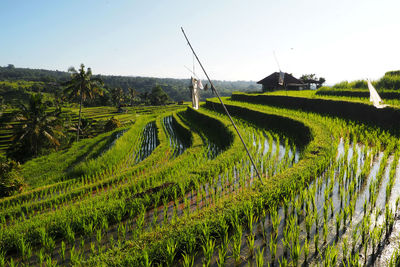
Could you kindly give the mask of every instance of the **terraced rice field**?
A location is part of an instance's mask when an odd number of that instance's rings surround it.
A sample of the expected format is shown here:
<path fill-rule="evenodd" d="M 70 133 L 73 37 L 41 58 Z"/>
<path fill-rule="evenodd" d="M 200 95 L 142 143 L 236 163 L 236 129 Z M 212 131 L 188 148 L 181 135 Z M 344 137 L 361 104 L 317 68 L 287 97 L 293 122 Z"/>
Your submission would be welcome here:
<path fill-rule="evenodd" d="M 341 266 L 395 266 L 399 263 L 400 149 L 398 125 L 366 123 L 347 114 L 331 114 L 278 103 L 271 105 L 268 101 L 253 95 L 238 95 L 224 99 L 240 130 L 261 174 L 261 181 L 257 178 L 240 142 L 217 100 L 209 99 L 198 111 L 182 106 L 135 110 L 134 122 L 112 132 L 76 143 L 70 149 L 32 160 L 22 166 L 22 173 L 31 186 L 22 193 L 0 200 L 0 265 L 14 265 L 154 266 L 158 265 L 173 266 Z M 108 118 L 107 110 L 86 110 L 95 118 Z M 398 116 L 395 109 L 391 116 Z"/>
<path fill-rule="evenodd" d="M 118 113 L 115 107 L 102 106 L 104 107 L 88 107 L 82 109 L 82 118 L 87 119 L 93 125 L 96 130 L 92 130 L 90 134 L 92 136 L 96 136 L 102 133 L 102 127 L 106 121 L 113 117 L 119 120 L 122 125 L 128 125 L 133 124 L 138 116 L 144 115 L 155 114 L 159 112 L 172 111 L 182 108 L 178 105 L 170 105 L 161 109 L 156 107 L 148 106 L 128 107 L 124 108 L 125 112 L 123 113 Z M 13 129 L 0 124 L 0 154 L 4 154 L 7 149 L 11 143 L 12 133 Z M 78 119 L 79 109 L 77 108 L 63 108 L 63 112 L 70 115 L 72 123 L 77 123 Z M 4 113 L 10 113 L 14 110 L 5 110 Z"/>

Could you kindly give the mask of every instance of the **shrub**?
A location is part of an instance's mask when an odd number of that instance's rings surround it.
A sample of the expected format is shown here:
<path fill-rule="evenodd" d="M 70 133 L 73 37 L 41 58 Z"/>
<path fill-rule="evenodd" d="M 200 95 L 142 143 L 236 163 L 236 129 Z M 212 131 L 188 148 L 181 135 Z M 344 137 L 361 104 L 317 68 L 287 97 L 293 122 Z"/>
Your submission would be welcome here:
<path fill-rule="evenodd" d="M 116 118 L 113 117 L 109 119 L 105 125 L 104 128 L 105 131 L 111 131 L 117 128 L 121 127 L 121 122 Z"/>
<path fill-rule="evenodd" d="M 18 174 L 19 164 L 14 161 L 7 161 L 3 159 L 0 158 L 0 197 L 4 197 L 12 195 L 15 192 L 19 192 L 22 190 L 23 186 L 24 185 L 23 180 Z"/>

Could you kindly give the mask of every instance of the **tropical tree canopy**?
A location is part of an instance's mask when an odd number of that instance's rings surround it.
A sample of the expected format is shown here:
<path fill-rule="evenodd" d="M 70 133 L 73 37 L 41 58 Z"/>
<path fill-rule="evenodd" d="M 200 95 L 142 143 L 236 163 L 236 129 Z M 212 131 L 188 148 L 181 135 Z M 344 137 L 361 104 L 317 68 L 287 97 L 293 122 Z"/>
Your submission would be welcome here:
<path fill-rule="evenodd" d="M 102 95 L 102 89 L 103 83 L 101 79 L 96 77 L 92 77 L 92 72 L 90 67 L 85 72 L 85 67 L 82 63 L 78 71 L 73 67 L 69 67 L 68 71 L 71 75 L 71 79 L 63 84 L 65 85 L 64 93 L 70 100 L 77 101 L 92 99 L 97 95 Z"/>
<path fill-rule="evenodd" d="M 152 90 L 150 96 L 150 101 L 152 105 L 163 105 L 167 104 L 168 101 L 170 101 L 170 99 L 169 97 L 164 91 L 160 85 L 156 85 Z"/>
<path fill-rule="evenodd" d="M 10 124 L 13 129 L 12 144 L 8 150 L 7 155 L 12 158 L 19 161 L 23 161 L 28 158 L 39 155 L 44 148 L 56 147 L 60 146 L 59 137 L 63 136 L 62 129 L 62 120 L 60 119 L 61 109 L 57 108 L 52 111 L 46 111 L 47 107 L 43 101 L 43 96 L 40 94 L 35 94 L 30 97 L 28 105 L 20 104 L 19 109 L 10 116 L 10 120 L 15 123 Z"/>

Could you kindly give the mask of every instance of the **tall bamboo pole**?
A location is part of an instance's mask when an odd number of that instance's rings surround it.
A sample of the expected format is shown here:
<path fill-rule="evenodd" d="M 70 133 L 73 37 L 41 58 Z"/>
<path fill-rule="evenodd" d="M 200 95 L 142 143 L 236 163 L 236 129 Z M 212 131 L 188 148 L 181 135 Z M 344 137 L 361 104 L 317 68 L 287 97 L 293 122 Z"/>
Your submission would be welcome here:
<path fill-rule="evenodd" d="M 238 129 L 231 116 L 219 95 L 207 73 L 204 68 L 193 48 L 184 31 L 183 27 L 181 27 L 182 32 L 187 42 L 195 57 L 203 71 L 209 82 L 213 91 L 218 98 L 225 111 L 238 135 L 243 145 L 252 164 L 259 179 L 261 183 L 263 183 L 262 179 L 250 153 Z"/>

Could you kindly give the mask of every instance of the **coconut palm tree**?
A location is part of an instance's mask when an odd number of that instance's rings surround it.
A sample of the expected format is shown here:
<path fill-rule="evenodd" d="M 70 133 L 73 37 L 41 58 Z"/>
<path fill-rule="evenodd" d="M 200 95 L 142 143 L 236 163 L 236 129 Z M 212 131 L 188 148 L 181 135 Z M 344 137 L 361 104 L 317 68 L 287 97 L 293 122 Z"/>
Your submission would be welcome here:
<path fill-rule="evenodd" d="M 46 111 L 47 107 L 43 100 L 43 96 L 40 94 L 31 95 L 29 101 L 28 105 L 20 104 L 18 110 L 11 115 L 9 120 L 15 122 L 8 125 L 14 129 L 13 135 L 11 138 L 12 144 L 7 152 L 9 156 L 20 161 L 32 156 L 37 156 L 44 147 L 58 147 L 60 144 L 58 137 L 63 136 L 62 129 L 62 122 L 60 118 L 61 109 L 57 108 L 53 111 Z"/>
<path fill-rule="evenodd" d="M 93 99 L 96 94 L 102 94 L 102 89 L 103 83 L 100 78 L 93 78 L 91 68 L 87 68 L 85 72 L 85 67 L 82 63 L 78 72 L 74 67 L 70 67 L 67 71 L 71 73 L 71 80 L 63 84 L 67 87 L 64 89 L 64 93 L 71 99 L 79 99 L 80 106 L 79 111 L 79 117 L 78 122 L 77 135 L 76 140 L 79 141 L 79 135 L 81 123 L 81 114 L 83 102 L 88 98 Z"/>

